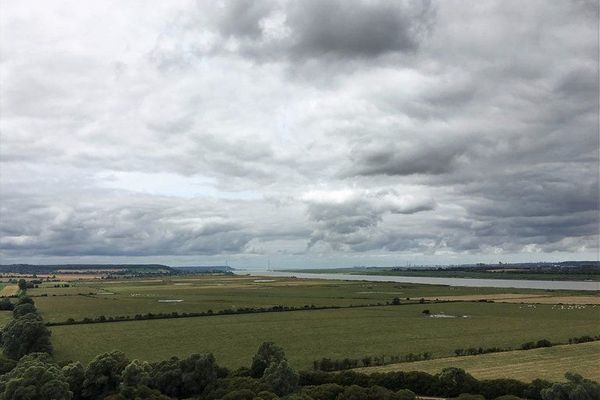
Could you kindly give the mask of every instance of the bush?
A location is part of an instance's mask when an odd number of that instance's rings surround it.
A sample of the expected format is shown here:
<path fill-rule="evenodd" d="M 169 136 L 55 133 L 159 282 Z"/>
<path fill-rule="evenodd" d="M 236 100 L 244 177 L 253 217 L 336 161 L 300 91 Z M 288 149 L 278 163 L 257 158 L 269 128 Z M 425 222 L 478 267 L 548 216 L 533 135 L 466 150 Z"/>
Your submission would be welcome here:
<path fill-rule="evenodd" d="M 574 373 L 566 373 L 564 377 L 568 378 L 566 383 L 555 383 L 552 386 L 541 391 L 541 396 L 543 400 L 596 400 L 600 399 L 600 383 L 594 382 Z"/>
<path fill-rule="evenodd" d="M 477 388 L 477 380 L 463 370 L 458 368 L 450 367 L 442 370 L 442 372 L 437 375 L 439 394 L 443 396 L 456 396 L 462 393 L 469 393 L 474 392 Z"/>
<path fill-rule="evenodd" d="M 13 310 L 15 306 L 14 305 L 10 300 L 9 298 L 2 298 L 2 300 L 0 300 L 0 310 L 5 311 L 11 311 Z"/>
<path fill-rule="evenodd" d="M 250 369 L 250 373 L 252 377 L 259 378 L 263 376 L 264 372 L 269 366 L 272 363 L 279 363 L 285 360 L 285 354 L 282 348 L 276 345 L 272 342 L 263 342 L 259 347 L 256 353 L 253 357 Z"/>
<path fill-rule="evenodd" d="M 71 393 L 69 390 L 69 386 L 60 368 L 51 361 L 50 357 L 46 354 L 35 353 L 24 357 L 19 361 L 14 369 L 0 377 L 0 400 L 27 399 L 40 399 L 71 400 Z"/>
<path fill-rule="evenodd" d="M 302 393 L 307 395 L 315 400 L 336 400 L 339 394 L 344 391 L 344 387 L 337 384 L 330 384 L 316 385 L 307 386 L 302 388 Z"/>
<path fill-rule="evenodd" d="M 278 363 L 271 363 L 269 367 L 264 371 L 263 380 L 272 390 L 275 393 L 280 396 L 294 392 L 298 388 L 299 377 L 295 370 L 294 370 L 286 363 L 288 362 L 284 360 Z"/>
<path fill-rule="evenodd" d="M 82 390 L 85 377 L 85 369 L 80 362 L 73 362 L 75 363 L 70 363 L 62 367 L 62 371 L 66 381 L 68 383 L 70 392 L 73 392 L 73 399 L 76 400 L 80 399 L 81 397 Z"/>
<path fill-rule="evenodd" d="M 35 352 L 41 352 L 52 353 L 52 346 L 50 342 L 50 332 L 41 319 L 37 314 L 29 313 L 19 318 L 9 321 L 2 332 L 2 345 L 4 353 L 7 357 L 17 360 L 27 354 Z"/>
<path fill-rule="evenodd" d="M 37 314 L 37 310 L 35 306 L 33 304 L 27 303 L 22 303 L 24 304 L 19 304 L 14 307 L 13 312 L 13 318 L 17 319 L 27 314 L 34 313 L 32 314 Z"/>
<path fill-rule="evenodd" d="M 95 357 L 89 364 L 85 372 L 85 377 L 83 384 L 82 393 L 84 397 L 91 398 L 101 398 L 117 390 L 121 380 L 121 374 L 124 369 L 129 363 L 124 353 L 117 351 L 101 354 Z"/>
<path fill-rule="evenodd" d="M 176 397 L 188 397 L 200 394 L 204 390 L 210 385 L 215 383 L 218 372 L 218 368 L 213 354 L 193 354 L 187 358 L 180 360 L 176 357 L 158 363 L 152 364 L 152 370 L 150 374 L 150 386 L 169 396 Z"/>

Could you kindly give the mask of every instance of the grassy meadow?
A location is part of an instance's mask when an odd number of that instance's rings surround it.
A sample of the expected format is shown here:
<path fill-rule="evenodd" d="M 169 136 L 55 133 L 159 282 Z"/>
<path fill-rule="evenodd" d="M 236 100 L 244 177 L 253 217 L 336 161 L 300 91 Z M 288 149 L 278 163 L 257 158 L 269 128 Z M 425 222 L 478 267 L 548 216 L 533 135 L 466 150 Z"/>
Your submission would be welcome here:
<path fill-rule="evenodd" d="M 66 326 L 52 327 L 53 341 L 58 359 L 88 361 L 99 353 L 115 349 L 125 351 L 129 357 L 153 361 L 176 355 L 181 356 L 195 352 L 213 352 L 219 361 L 230 368 L 248 365 L 252 355 L 262 341 L 273 341 L 284 347 L 292 364 L 299 368 L 311 368 L 313 360 L 323 357 L 338 358 L 359 358 L 370 355 L 389 355 L 425 352 L 432 352 L 436 358 L 451 356 L 456 348 L 479 347 L 517 347 L 524 342 L 546 338 L 554 342 L 563 342 L 574 336 L 597 334 L 600 319 L 597 308 L 590 306 L 581 309 L 561 310 L 548 305 L 535 307 L 512 304 L 466 303 L 391 306 L 348 309 L 303 311 L 246 315 L 235 315 Z M 424 317 L 421 313 L 425 306 L 433 313 L 458 316 L 458 318 L 438 318 Z"/>
<path fill-rule="evenodd" d="M 593 380 L 600 381 L 600 341 L 573 345 L 556 346 L 549 348 L 542 348 L 524 351 L 517 351 L 488 354 L 473 356 L 456 357 L 407 363 L 359 369 L 360 371 L 369 373 L 382 372 L 418 370 L 430 373 L 437 373 L 446 367 L 458 367 L 464 369 L 479 379 L 491 379 L 499 377 L 512 378 L 527 382 L 537 378 L 545 379 L 551 381 L 563 381 L 565 372 L 574 372 Z"/>

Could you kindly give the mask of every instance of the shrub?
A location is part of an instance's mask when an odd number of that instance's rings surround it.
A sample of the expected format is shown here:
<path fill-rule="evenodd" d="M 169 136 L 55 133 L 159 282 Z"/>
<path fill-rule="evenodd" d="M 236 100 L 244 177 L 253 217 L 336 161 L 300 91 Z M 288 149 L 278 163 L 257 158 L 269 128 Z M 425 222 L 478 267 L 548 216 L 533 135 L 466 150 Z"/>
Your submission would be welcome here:
<path fill-rule="evenodd" d="M 263 380 L 272 390 L 275 393 L 280 396 L 294 392 L 298 388 L 299 377 L 295 370 L 294 370 L 286 363 L 288 362 L 284 360 L 278 363 L 271 363 L 269 367 L 264 371 Z"/>
<path fill-rule="evenodd" d="M 272 342 L 263 342 L 259 347 L 256 353 L 253 357 L 250 369 L 250 373 L 252 377 L 259 378 L 263 376 L 264 372 L 269 366 L 272 363 L 279 363 L 285 360 L 285 354 L 282 348 L 276 345 Z"/>

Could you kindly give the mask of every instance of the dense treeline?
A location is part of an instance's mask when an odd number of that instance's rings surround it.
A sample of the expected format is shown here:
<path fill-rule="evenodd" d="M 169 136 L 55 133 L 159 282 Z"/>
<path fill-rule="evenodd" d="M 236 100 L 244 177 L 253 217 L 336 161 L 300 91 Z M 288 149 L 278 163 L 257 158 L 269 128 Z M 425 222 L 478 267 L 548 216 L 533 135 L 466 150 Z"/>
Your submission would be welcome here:
<path fill-rule="evenodd" d="M 176 357 L 155 363 L 127 359 L 123 353 L 115 351 L 99 355 L 85 367 L 79 362 L 56 364 L 48 353 L 33 353 L 23 356 L 18 362 L 3 360 L 0 378 L 0 400 L 33 400 L 44 399 L 67 400 L 126 400 L 133 399 L 156 400 L 181 399 L 216 400 L 272 400 L 277 399 L 300 400 L 414 400 L 417 394 L 427 396 L 454 397 L 460 396 L 461 400 L 491 399 L 576 400 L 600 400 L 600 385 L 574 374 L 567 374 L 567 383 L 552 383 L 537 379 L 529 384 L 510 379 L 478 380 L 459 368 L 448 368 L 435 375 L 419 372 L 401 372 L 364 374 L 348 371 L 338 373 L 312 372 L 297 372 L 289 366 L 283 350 L 271 343 L 263 343 L 253 357 L 250 367 L 231 371 L 219 366 L 212 354 L 194 354 L 182 359 Z"/>
<path fill-rule="evenodd" d="M 9 265 L 0 265 L 0 273 L 7 273 L 34 274 L 50 274 L 59 273 L 64 271 L 73 274 L 83 273 L 88 274 L 95 271 L 104 271 L 115 270 L 110 273 L 120 273 L 124 271 L 136 272 L 141 271 L 145 273 L 178 273 L 175 269 L 166 265 L 158 264 L 69 264 L 47 265 L 21 264 L 11 264 Z"/>
<path fill-rule="evenodd" d="M 12 308 L 13 318 L 3 327 L 0 342 L 4 355 L 11 359 L 19 359 L 25 355 L 35 352 L 40 352 L 51 353 L 53 349 L 49 339 L 51 334 L 37 310 L 32 299 L 23 294 Z"/>
<path fill-rule="evenodd" d="M 600 262 L 596 261 L 567 261 L 556 263 L 542 263 L 538 262 L 532 263 L 510 263 L 488 264 L 481 263 L 474 265 L 462 265 L 442 267 L 394 267 L 390 269 L 393 271 L 409 271 L 413 272 L 432 271 L 485 272 L 491 271 L 495 273 L 499 271 L 520 274 L 534 273 L 539 274 L 567 274 L 596 275 L 600 275 Z"/>
<path fill-rule="evenodd" d="M 392 391 L 401 389 L 408 390 L 423 396 L 455 397 L 465 393 L 481 396 L 486 399 L 496 399 L 502 396 L 511 396 L 535 400 L 600 400 L 600 384 L 583 378 L 579 375 L 568 373 L 566 376 L 568 383 L 553 383 L 543 380 L 537 379 L 529 383 L 525 383 L 511 379 L 477 380 L 460 368 L 447 368 L 434 375 L 419 371 L 364 374 L 351 371 L 346 371 L 333 374 L 319 371 L 301 372 L 299 385 L 304 386 L 311 386 L 336 385 L 341 386 L 356 385 L 364 388 L 378 386 Z"/>
<path fill-rule="evenodd" d="M 465 400 L 526 398 L 536 400 L 600 400 L 600 385 L 574 374 L 567 374 L 567 383 L 553 383 L 538 379 L 528 384 L 509 379 L 477 380 L 460 368 L 447 368 L 434 375 L 421 372 L 402 372 L 363 374 L 350 371 L 327 373 L 320 371 L 297 372 L 289 365 L 283 349 L 270 342 L 263 343 L 252 358 L 250 366 L 231 371 L 218 365 L 213 354 L 194 354 L 182 359 L 176 357 L 153 363 L 137 360 L 129 360 L 123 352 L 115 351 L 98 355 L 86 367 L 78 362 L 57 363 L 53 360 L 50 334 L 32 300 L 23 293 L 13 308 L 13 319 L 1 330 L 0 341 L 4 355 L 0 360 L 0 400 L 137 400 L 193 399 L 202 400 L 272 400 L 276 399 L 299 400 L 415 400 L 416 394 L 429 396 L 456 397 Z"/>
<path fill-rule="evenodd" d="M 380 366 L 398 363 L 419 361 L 432 359 L 433 357 L 432 353 L 428 352 L 424 352 L 422 353 L 409 353 L 405 355 L 394 355 L 388 356 L 384 355 L 366 356 L 359 359 L 347 358 L 341 359 L 321 358 L 323 359 L 313 361 L 313 370 L 324 371 L 328 372 L 346 370 L 361 367 Z"/>

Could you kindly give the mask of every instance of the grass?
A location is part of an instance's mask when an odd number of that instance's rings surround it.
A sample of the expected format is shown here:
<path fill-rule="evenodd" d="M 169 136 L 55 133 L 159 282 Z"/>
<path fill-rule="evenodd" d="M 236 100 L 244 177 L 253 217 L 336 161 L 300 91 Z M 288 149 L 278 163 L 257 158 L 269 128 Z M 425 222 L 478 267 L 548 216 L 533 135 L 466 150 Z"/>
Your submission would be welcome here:
<path fill-rule="evenodd" d="M 97 354 L 115 349 L 125 351 L 131 359 L 137 358 L 152 361 L 168 358 L 173 355 L 184 356 L 196 352 L 213 352 L 221 364 L 230 367 L 248 365 L 258 345 L 264 341 L 273 341 L 284 347 L 292 364 L 300 368 L 310 368 L 313 360 L 323 357 L 338 358 L 359 358 L 370 355 L 388 355 L 431 352 L 437 357 L 451 356 L 455 348 L 478 347 L 517 347 L 524 342 L 546 338 L 554 342 L 565 342 L 569 337 L 598 334 L 600 316 L 596 307 L 562 310 L 543 305 L 535 306 L 483 303 L 427 304 L 431 312 L 470 316 L 466 318 L 427 318 L 421 315 L 424 305 L 412 305 L 332 310 L 304 311 L 295 312 L 127 322 L 52 327 L 56 357 L 60 360 L 76 360 L 87 362 Z"/>
<path fill-rule="evenodd" d="M 481 296 L 500 293 L 544 294 L 551 293 L 547 291 L 483 288 L 470 288 L 385 282 L 306 280 L 290 278 L 269 278 L 267 282 L 257 282 L 257 277 L 233 276 L 197 276 L 188 278 L 82 282 L 67 288 L 56 288 L 45 283 L 41 288 L 28 290 L 28 295 L 46 297 L 35 297 L 36 304 L 47 321 L 61 322 L 71 318 L 78 320 L 88 317 L 127 315 L 167 312 L 196 312 L 244 307 L 255 307 L 279 305 L 300 306 L 313 304 L 317 306 L 336 305 L 342 306 L 390 302 L 395 296 L 402 299 L 411 298 L 461 295 Z M 181 299 L 181 303 L 162 303 L 158 300 Z M 79 292 L 87 295 L 78 296 Z"/>
<path fill-rule="evenodd" d="M 397 364 L 380 367 L 361 368 L 360 371 L 369 373 L 380 372 L 420 370 L 431 373 L 436 373 L 447 367 L 460 367 L 479 379 L 512 378 L 527 382 L 537 378 L 545 379 L 551 381 L 562 381 L 566 372 L 575 372 L 589 379 L 600 381 L 600 341 L 582 344 L 558 346 L 524 351 L 516 351 L 473 356 L 457 357 L 401 364 Z"/>

